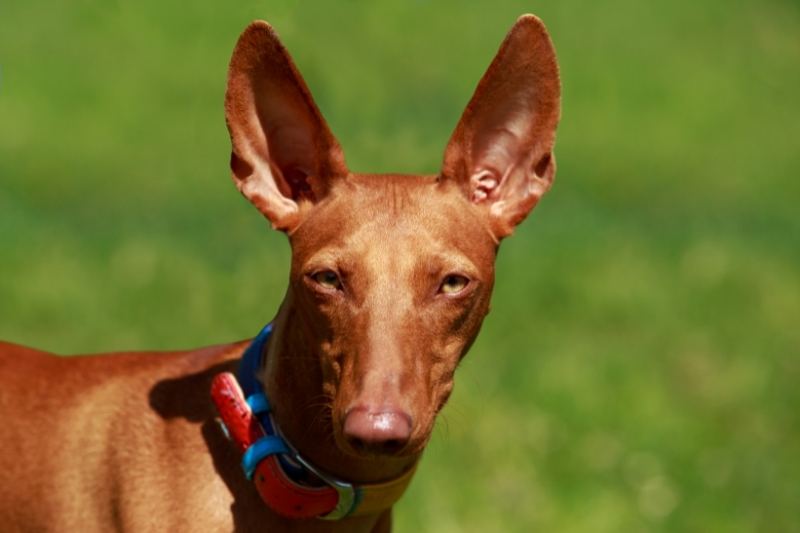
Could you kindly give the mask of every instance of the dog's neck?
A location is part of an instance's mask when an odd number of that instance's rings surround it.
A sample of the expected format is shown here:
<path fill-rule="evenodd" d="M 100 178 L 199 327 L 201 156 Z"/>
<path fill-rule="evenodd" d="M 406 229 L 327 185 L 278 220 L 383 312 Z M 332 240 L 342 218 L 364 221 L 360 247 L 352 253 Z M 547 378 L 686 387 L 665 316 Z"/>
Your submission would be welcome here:
<path fill-rule="evenodd" d="M 331 398 L 323 392 L 323 373 L 318 355 L 311 340 L 315 338 L 314 328 L 304 319 L 302 311 L 293 300 L 290 289 L 273 323 L 273 332 L 266 349 L 265 362 L 259 377 L 273 406 L 273 416 L 288 442 L 318 468 L 345 481 L 357 483 L 367 483 L 390 480 L 398 477 L 409 469 L 419 458 L 419 454 L 402 457 L 381 456 L 371 457 L 359 457 L 343 452 L 334 440 L 330 409 Z"/>

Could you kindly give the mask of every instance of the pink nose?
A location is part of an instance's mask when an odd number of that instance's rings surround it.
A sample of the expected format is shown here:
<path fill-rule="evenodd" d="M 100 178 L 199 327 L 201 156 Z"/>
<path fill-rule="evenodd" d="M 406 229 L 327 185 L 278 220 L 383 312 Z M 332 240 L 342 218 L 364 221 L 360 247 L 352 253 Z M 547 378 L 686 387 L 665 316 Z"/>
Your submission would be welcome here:
<path fill-rule="evenodd" d="M 344 427 L 344 435 L 347 441 L 354 450 L 359 453 L 396 454 L 405 447 L 411 437 L 412 423 L 411 416 L 400 410 L 389 408 L 384 408 L 372 410 L 362 405 L 349 410 L 345 418 Z"/>

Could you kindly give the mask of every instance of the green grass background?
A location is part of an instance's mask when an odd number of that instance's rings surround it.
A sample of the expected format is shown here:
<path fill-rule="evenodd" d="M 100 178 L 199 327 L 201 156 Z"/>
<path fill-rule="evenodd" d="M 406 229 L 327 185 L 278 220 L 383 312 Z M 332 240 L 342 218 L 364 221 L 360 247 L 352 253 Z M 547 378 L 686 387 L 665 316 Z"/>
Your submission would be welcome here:
<path fill-rule="evenodd" d="M 455 121 L 505 33 L 519 14 L 533 11 L 546 21 L 558 51 L 563 81 L 563 114 L 557 146 L 559 173 L 551 194 L 501 250 L 493 312 L 458 375 L 455 395 L 442 417 L 419 473 L 396 512 L 397 531 L 714 532 L 800 532 L 800 97 L 800 6 L 795 0 L 536 2 L 403 1 L 139 2 L 5 0 L 0 6 L 0 337 L 63 353 L 156 348 L 186 348 L 250 337 L 273 315 L 285 289 L 289 246 L 234 189 L 227 168 L 229 144 L 221 110 L 227 62 L 238 34 L 251 19 L 266 18 L 279 30 L 356 171 L 435 172 Z"/>

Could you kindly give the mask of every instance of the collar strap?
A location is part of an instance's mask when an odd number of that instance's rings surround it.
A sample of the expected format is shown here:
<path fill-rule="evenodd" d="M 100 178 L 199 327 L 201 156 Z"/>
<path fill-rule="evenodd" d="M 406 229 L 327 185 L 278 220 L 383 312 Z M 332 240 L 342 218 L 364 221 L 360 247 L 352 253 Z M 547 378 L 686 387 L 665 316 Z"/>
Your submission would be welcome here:
<path fill-rule="evenodd" d="M 243 455 L 242 466 L 246 476 L 253 481 L 260 496 L 276 513 L 291 518 L 319 518 L 332 520 L 375 513 L 391 507 L 403 494 L 415 472 L 416 465 L 396 479 L 374 484 L 354 484 L 336 478 L 317 468 L 303 457 L 284 439 L 271 414 L 270 403 L 255 375 L 261 366 L 262 353 L 272 330 L 272 325 L 268 324 L 251 343 L 242 357 L 237 378 L 227 372 L 219 374 L 212 380 L 211 397 L 219 413 L 224 431 Z"/>

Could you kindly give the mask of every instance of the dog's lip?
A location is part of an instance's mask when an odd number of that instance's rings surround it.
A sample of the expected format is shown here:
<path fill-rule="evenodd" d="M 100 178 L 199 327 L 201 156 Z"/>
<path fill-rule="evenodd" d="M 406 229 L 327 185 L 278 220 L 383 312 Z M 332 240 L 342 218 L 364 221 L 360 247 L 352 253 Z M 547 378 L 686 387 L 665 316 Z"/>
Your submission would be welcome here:
<path fill-rule="evenodd" d="M 408 445 L 396 452 L 385 452 L 369 450 L 361 451 L 356 450 L 347 445 L 339 445 L 340 451 L 350 457 L 357 459 L 402 459 L 411 457 L 420 454 L 428 439 L 426 439 L 419 444 L 414 444 Z"/>

